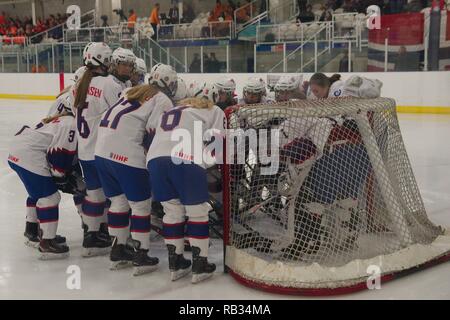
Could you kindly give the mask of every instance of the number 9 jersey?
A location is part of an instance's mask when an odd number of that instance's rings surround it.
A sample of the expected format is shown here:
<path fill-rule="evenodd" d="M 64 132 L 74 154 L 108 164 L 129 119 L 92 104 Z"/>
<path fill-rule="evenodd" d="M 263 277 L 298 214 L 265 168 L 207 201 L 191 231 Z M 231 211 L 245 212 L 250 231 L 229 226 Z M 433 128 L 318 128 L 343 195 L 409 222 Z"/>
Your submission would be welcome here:
<path fill-rule="evenodd" d="M 173 103 L 164 93 L 158 92 L 143 103 L 136 101 L 127 101 L 127 94 L 128 88 L 122 94 L 120 99 L 106 112 L 103 115 L 99 127 L 97 142 L 95 152 L 96 156 L 122 164 L 138 168 L 146 169 L 146 157 L 145 153 L 148 146 L 146 142 L 153 137 L 155 126 L 162 113 L 173 108 Z"/>

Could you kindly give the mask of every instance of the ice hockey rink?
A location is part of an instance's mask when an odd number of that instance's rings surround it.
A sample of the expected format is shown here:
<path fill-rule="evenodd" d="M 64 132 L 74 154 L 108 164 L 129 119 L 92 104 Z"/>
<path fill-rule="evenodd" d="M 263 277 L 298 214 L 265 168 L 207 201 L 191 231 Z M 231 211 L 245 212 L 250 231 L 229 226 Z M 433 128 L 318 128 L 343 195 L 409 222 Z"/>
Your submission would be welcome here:
<path fill-rule="evenodd" d="M 12 136 L 25 124 L 35 124 L 46 115 L 50 101 L 0 100 L 0 183 L 0 299 L 261 299 L 304 299 L 308 297 L 295 297 L 272 294 L 244 287 L 238 283 L 230 276 L 223 273 L 222 242 L 215 239 L 210 249 L 211 261 L 217 264 L 218 268 L 213 278 L 200 284 L 192 285 L 189 277 L 173 282 L 169 280 L 166 252 L 161 238 L 156 238 L 151 251 L 161 259 L 159 269 L 153 273 L 134 278 L 129 270 L 108 271 L 109 262 L 108 257 L 81 258 L 82 231 L 79 218 L 70 196 L 64 194 L 60 207 L 60 223 L 58 233 L 67 237 L 71 255 L 67 260 L 47 261 L 38 261 L 36 250 L 25 246 L 23 234 L 25 221 L 25 207 L 26 193 L 16 174 L 7 165 L 7 151 Z M 450 150 L 447 139 L 450 135 L 450 115 L 399 114 L 401 128 L 407 151 L 430 219 L 436 224 L 450 227 Z M 334 297 L 338 299 L 450 299 L 450 263 L 448 262 L 381 285 L 381 289 Z M 70 275 L 66 270 L 73 265 L 79 266 L 81 273 L 81 289 L 69 290 L 66 283 Z"/>

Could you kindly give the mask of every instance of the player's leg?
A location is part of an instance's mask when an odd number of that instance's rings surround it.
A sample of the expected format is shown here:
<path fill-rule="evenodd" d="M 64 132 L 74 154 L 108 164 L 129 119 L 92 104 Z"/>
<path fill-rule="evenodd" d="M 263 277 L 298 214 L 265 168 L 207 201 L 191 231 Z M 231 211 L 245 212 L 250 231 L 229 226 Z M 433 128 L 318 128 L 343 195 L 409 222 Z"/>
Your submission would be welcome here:
<path fill-rule="evenodd" d="M 148 166 L 150 185 L 152 186 L 153 200 L 161 202 L 164 211 L 163 222 L 163 234 L 168 251 L 169 266 L 172 282 L 188 274 L 190 271 L 191 262 L 183 257 L 184 249 L 185 223 L 185 209 L 178 199 L 178 195 L 176 190 L 170 182 L 169 177 L 172 162 L 170 157 L 161 157 L 149 161 Z"/>
<path fill-rule="evenodd" d="M 182 164 L 178 165 L 172 165 L 170 172 L 170 180 L 175 187 L 180 198 L 181 203 L 185 206 L 186 214 L 188 218 L 187 225 L 187 234 L 192 250 L 192 282 L 196 283 L 211 277 L 216 268 L 214 264 L 208 263 L 209 231 L 209 214 L 210 206 L 208 202 L 209 198 L 206 170 L 194 164 Z"/>
<path fill-rule="evenodd" d="M 155 270 L 159 262 L 158 258 L 149 256 L 150 246 L 150 238 L 151 220 L 150 216 L 151 208 L 151 191 L 148 171 L 145 169 L 137 168 L 116 163 L 111 163 L 114 173 L 127 199 L 131 209 L 130 226 L 131 235 L 135 248 L 135 252 L 133 261 L 134 271 L 134 275 L 139 275 L 151 272 Z"/>
<path fill-rule="evenodd" d="M 133 258 L 133 252 L 126 246 L 127 240 L 130 234 L 130 207 L 127 199 L 115 175 L 112 161 L 100 157 L 96 157 L 96 164 L 98 172 L 104 191 L 110 202 L 109 209 L 107 213 L 109 230 L 109 233 L 114 239 L 110 255 L 111 264 L 110 269 L 115 270 L 130 266 Z"/>
<path fill-rule="evenodd" d="M 56 232 L 58 224 L 59 214 L 59 207 L 60 197 L 52 177 L 38 175 L 20 167 L 10 162 L 11 168 L 16 172 L 24 185 L 31 199 L 37 199 L 37 202 L 30 200 L 30 209 L 27 213 L 27 220 L 38 221 L 40 229 L 39 228 L 40 236 L 39 251 L 41 252 L 40 259 L 58 259 L 68 257 L 69 248 L 64 244 L 58 243 L 56 239 Z"/>
<path fill-rule="evenodd" d="M 83 221 L 88 228 L 83 240 L 83 256 L 88 257 L 107 254 L 111 245 L 111 240 L 102 236 L 99 231 L 101 223 L 104 221 L 104 210 L 106 199 L 96 165 L 94 161 L 80 161 L 86 184 L 86 195 L 82 203 Z"/>

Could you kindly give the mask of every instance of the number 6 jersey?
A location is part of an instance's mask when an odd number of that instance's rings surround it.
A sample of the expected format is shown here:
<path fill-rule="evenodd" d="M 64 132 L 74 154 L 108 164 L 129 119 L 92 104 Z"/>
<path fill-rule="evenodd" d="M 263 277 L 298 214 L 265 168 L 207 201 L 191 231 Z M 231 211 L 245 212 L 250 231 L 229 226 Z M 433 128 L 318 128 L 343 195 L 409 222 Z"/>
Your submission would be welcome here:
<path fill-rule="evenodd" d="M 137 101 L 129 101 L 125 98 L 128 89 L 122 92 L 122 97 L 106 112 L 103 115 L 99 126 L 97 142 L 95 150 L 95 155 L 115 162 L 134 167 L 146 169 L 146 158 L 145 151 L 148 146 L 146 142 L 148 136 L 153 136 L 155 125 L 161 114 L 173 108 L 173 103 L 165 94 L 159 92 L 142 104 Z"/>
<path fill-rule="evenodd" d="M 77 122 L 77 134 L 79 146 L 78 149 L 78 156 L 80 160 L 91 161 L 95 159 L 94 153 L 97 137 L 98 126 L 103 113 L 111 107 L 116 102 L 119 97 L 121 92 L 127 87 L 127 85 L 110 74 L 109 76 L 96 76 L 92 78 L 87 92 L 86 101 L 83 106 L 73 106 Z M 75 96 L 75 92 L 71 93 Z"/>

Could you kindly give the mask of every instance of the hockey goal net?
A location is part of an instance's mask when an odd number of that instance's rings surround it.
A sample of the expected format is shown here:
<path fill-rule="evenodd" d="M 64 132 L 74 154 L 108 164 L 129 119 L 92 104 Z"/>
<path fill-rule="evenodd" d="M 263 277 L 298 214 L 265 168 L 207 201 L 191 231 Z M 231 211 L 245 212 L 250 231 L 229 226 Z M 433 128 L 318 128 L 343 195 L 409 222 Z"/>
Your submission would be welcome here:
<path fill-rule="evenodd" d="M 445 229 L 435 225 L 429 220 L 405 149 L 397 117 L 394 100 L 385 98 L 371 99 L 340 98 L 314 101 L 296 101 L 267 105 L 251 105 L 227 110 L 228 128 L 226 150 L 227 163 L 224 167 L 224 221 L 225 263 L 229 273 L 239 281 L 249 286 L 275 292 L 294 294 L 338 294 L 366 288 L 367 282 L 378 268 L 382 281 L 450 257 L 450 235 Z"/>

